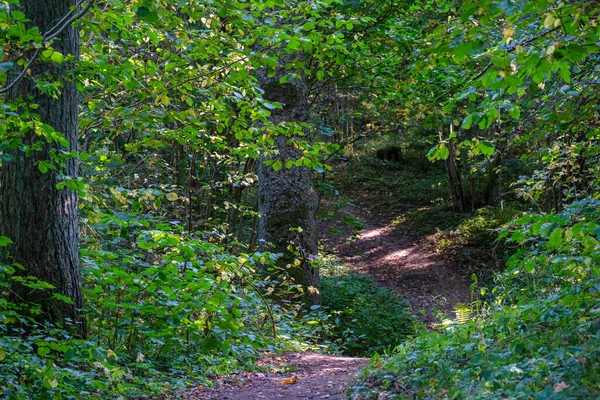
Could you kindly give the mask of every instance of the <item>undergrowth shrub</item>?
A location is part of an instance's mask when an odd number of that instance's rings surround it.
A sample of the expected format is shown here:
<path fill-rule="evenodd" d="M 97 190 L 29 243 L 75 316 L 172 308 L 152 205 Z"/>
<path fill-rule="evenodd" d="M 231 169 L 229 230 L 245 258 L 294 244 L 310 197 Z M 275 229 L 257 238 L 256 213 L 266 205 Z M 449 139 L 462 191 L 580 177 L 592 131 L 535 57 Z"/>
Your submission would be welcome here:
<path fill-rule="evenodd" d="M 12 399 L 75 399 L 86 398 L 151 396 L 175 391 L 193 383 L 209 384 L 210 376 L 255 369 L 255 361 L 263 350 L 278 351 L 316 349 L 324 334 L 314 326 L 323 326 L 327 317 L 321 310 L 301 317 L 302 305 L 297 302 L 278 302 L 270 297 L 276 286 L 293 291 L 291 283 L 266 280 L 257 273 L 257 265 L 269 267 L 274 265 L 278 255 L 266 252 L 232 254 L 223 243 L 211 238 L 211 233 L 196 232 L 195 238 L 187 235 L 183 226 L 176 221 L 139 212 L 107 212 L 96 209 L 85 218 L 86 227 L 94 233 L 86 237 L 81 250 L 81 260 L 89 338 L 81 341 L 70 336 L 68 327 L 37 324 L 29 315 L 36 315 L 35 305 L 20 305 L 9 301 L 8 292 L 16 266 L 0 265 L 0 397 Z M 47 283 L 30 279 L 24 282 L 32 289 L 49 288 Z M 0 247 L 9 244 L 9 239 L 0 237 Z"/>
<path fill-rule="evenodd" d="M 403 342 L 412 331 L 414 322 L 406 303 L 391 291 L 376 284 L 370 277 L 352 272 L 348 273 L 342 269 L 337 271 L 331 270 L 324 273 L 321 282 L 321 286 L 323 309 L 329 315 L 330 335 L 329 339 L 344 354 L 351 355 L 368 356 L 386 351 Z"/>
<path fill-rule="evenodd" d="M 499 277 L 483 311 L 463 323 L 452 323 L 436 332 L 422 332 L 412 340 L 400 345 L 390 357 L 374 357 L 360 384 L 353 389 L 353 397 L 362 398 L 479 399 L 502 398 L 529 399 L 594 399 L 600 394 L 600 249 L 600 201 L 587 199 L 568 206 L 564 212 L 552 214 L 528 214 L 511 222 L 501 235 L 513 247 L 514 255 L 508 260 L 508 270 Z"/>

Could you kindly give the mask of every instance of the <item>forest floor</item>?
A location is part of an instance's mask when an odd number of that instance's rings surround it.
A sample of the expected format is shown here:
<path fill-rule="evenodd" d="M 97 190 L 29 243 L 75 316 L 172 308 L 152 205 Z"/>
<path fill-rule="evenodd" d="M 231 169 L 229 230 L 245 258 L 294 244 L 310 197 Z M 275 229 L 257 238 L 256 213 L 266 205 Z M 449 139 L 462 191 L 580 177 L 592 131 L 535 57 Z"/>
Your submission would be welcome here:
<path fill-rule="evenodd" d="M 349 206 L 333 212 L 333 205 L 325 201 L 320 206 L 329 213 L 330 218 L 319 221 L 320 238 L 325 248 L 354 271 L 369 276 L 383 286 L 392 290 L 406 300 L 416 318 L 429 327 L 441 322 L 439 316 L 445 314 L 452 317 L 456 304 L 470 302 L 469 277 L 452 266 L 441 261 L 434 251 L 421 243 L 418 237 L 405 235 L 392 227 L 393 213 L 379 213 L 365 205 Z M 291 352 L 280 355 L 266 354 L 259 364 L 265 372 L 248 372 L 224 378 L 212 388 L 198 387 L 178 397 L 182 399 L 217 399 L 221 400 L 284 399 L 294 400 L 309 399 L 346 399 L 346 387 L 368 362 L 367 358 L 341 357 L 310 352 L 300 353 Z M 359 224 L 347 223 L 348 217 Z"/>

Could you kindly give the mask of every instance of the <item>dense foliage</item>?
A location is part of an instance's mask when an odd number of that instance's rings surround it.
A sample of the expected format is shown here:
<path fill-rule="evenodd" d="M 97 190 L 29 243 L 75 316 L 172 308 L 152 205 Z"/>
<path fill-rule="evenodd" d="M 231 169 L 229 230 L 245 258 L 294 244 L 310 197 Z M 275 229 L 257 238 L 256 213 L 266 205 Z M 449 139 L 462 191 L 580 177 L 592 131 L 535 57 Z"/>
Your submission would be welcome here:
<path fill-rule="evenodd" d="M 389 353 L 375 358 L 354 395 L 429 398 L 592 398 L 600 393 L 598 287 L 600 156 L 599 99 L 600 5 L 594 1 L 501 0 L 431 1 L 310 1 L 84 0 L 46 33 L 31 25 L 18 0 L 1 0 L 0 5 L 0 175 L 17 151 L 34 160 L 39 174 L 55 174 L 57 189 L 76 191 L 79 197 L 80 253 L 86 335 L 74 333 L 74 321 L 45 321 L 39 305 L 14 296 L 13 285 L 27 288 L 31 294 L 50 293 L 47 302 L 73 302 L 27 270 L 29 266 L 11 262 L 11 238 L 0 235 L 0 396 L 16 399 L 151 396 L 249 367 L 262 350 L 326 348 L 353 354 Z M 303 287 L 286 276 L 269 244 L 258 241 L 257 164 L 276 170 L 310 168 L 326 197 L 337 190 L 396 215 L 395 228 L 421 237 L 447 260 L 473 272 L 473 304 L 456 320 L 432 332 L 413 332 L 413 338 L 395 348 L 413 328 L 404 303 L 366 277 L 336 272 L 322 278 L 323 307 L 306 310 L 301 301 Z M 65 85 L 51 72 L 61 66 L 72 66 L 65 82 L 76 82 L 79 100 L 79 143 L 70 143 L 50 124 L 41 121 L 34 93 L 12 103 L 9 90 L 21 79 L 35 84 L 36 95 L 58 100 Z M 273 77 L 284 70 L 279 84 L 302 79 L 310 100 L 309 122 L 276 124 L 270 119 L 285 102 L 265 97 L 256 77 L 259 70 Z M 57 38 L 63 25 L 73 24 L 82 36 L 80 56 L 60 53 Z M 296 160 L 279 160 L 275 138 L 282 137 L 301 154 Z M 289 266 L 320 262 L 289 244 L 295 255 Z M 399 152 L 394 161 L 372 157 L 391 146 Z M 79 176 L 63 173 L 70 160 L 78 160 Z M 491 246 L 502 224 L 502 240 Z M 323 180 L 332 176 L 338 189 Z"/>

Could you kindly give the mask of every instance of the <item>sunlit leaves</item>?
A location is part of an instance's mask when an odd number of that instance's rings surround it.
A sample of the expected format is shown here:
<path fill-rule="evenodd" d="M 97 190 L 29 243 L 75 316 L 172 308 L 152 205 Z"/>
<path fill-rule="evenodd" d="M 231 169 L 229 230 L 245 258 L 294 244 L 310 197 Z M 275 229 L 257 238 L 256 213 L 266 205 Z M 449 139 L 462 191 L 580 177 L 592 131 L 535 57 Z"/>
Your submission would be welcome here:
<path fill-rule="evenodd" d="M 446 144 L 442 142 L 435 146 L 428 152 L 427 156 L 430 161 L 442 160 L 446 160 L 449 156 L 449 152 L 448 148 Z"/>

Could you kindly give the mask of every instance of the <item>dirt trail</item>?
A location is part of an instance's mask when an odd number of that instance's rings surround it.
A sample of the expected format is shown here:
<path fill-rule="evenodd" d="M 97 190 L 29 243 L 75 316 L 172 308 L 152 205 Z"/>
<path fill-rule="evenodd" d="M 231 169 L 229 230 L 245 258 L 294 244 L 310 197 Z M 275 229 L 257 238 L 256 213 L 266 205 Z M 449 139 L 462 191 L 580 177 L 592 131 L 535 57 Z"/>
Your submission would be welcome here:
<path fill-rule="evenodd" d="M 367 365 L 368 359 L 364 358 L 338 357 L 310 352 L 300 353 L 293 353 L 289 352 L 279 357 L 271 355 L 262 361 L 266 363 L 273 372 L 261 373 L 248 373 L 231 377 L 221 382 L 213 389 L 197 387 L 177 398 L 182 399 L 241 400 L 268 400 L 272 399 L 301 400 L 323 399 L 336 400 L 346 399 L 346 384 L 350 382 L 358 371 Z"/>
<path fill-rule="evenodd" d="M 419 244 L 418 238 L 406 235 L 395 230 L 391 225 L 393 217 L 374 213 L 366 209 L 349 207 L 337 212 L 343 219 L 344 214 L 354 216 L 362 222 L 363 227 L 353 239 L 350 227 L 341 225 L 340 216 L 322 224 L 320 228 L 329 248 L 342 261 L 348 264 L 356 271 L 370 276 L 383 286 L 393 290 L 405 298 L 417 318 L 428 325 L 440 322 L 437 316 L 438 310 L 452 317 L 457 303 L 470 303 L 470 276 L 450 265 L 444 264 L 433 251 Z M 336 226 L 343 234 L 337 235 L 327 233 L 332 226 Z"/>
<path fill-rule="evenodd" d="M 437 310 L 452 316 L 456 303 L 469 303 L 469 279 L 454 268 L 441 262 L 432 251 L 420 246 L 416 238 L 399 233 L 390 226 L 392 218 L 384 215 L 377 215 L 366 209 L 348 208 L 337 212 L 330 220 L 319 222 L 320 238 L 326 241 L 325 245 L 341 260 L 358 272 L 369 275 L 382 285 L 395 291 L 405 298 L 417 318 L 429 325 L 439 322 Z M 261 360 L 270 372 L 262 373 L 247 373 L 225 378 L 213 388 L 197 387 L 177 398 L 183 399 L 244 400 L 275 399 L 300 400 L 309 399 L 346 399 L 346 386 L 367 363 L 368 359 L 362 358 L 340 357 L 307 352 L 303 353 L 286 353 L 281 356 L 267 355 Z M 342 222 L 345 216 L 357 217 L 363 224 L 363 229 L 353 234 L 352 229 Z"/>

